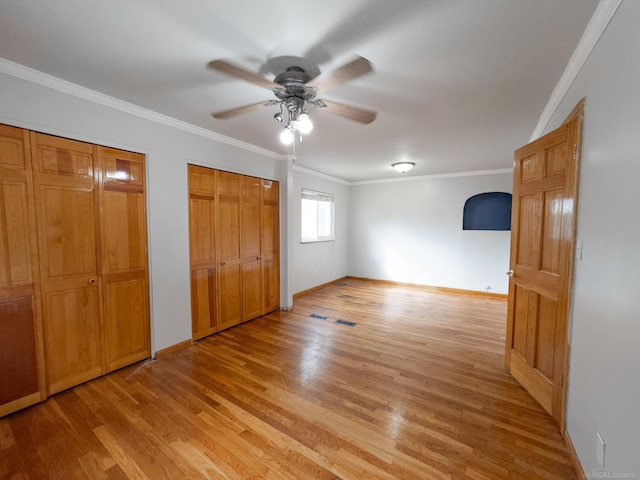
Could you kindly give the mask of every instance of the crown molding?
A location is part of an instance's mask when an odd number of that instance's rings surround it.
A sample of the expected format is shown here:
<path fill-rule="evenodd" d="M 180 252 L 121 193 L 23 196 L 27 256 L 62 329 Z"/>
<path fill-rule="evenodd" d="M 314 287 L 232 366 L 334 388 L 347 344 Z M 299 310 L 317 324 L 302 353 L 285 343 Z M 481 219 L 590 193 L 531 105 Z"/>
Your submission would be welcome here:
<path fill-rule="evenodd" d="M 299 166 L 294 163 L 292 167 L 294 171 L 306 174 L 327 180 L 337 183 L 345 185 L 350 185 L 351 183 L 345 180 L 335 177 L 322 173 L 316 171 L 308 168 Z"/>
<path fill-rule="evenodd" d="M 351 182 L 350 185 L 362 185 L 386 183 L 402 182 L 411 181 L 427 180 L 448 178 L 467 177 L 490 175 L 507 174 L 513 174 L 513 168 L 508 168 L 504 169 L 498 169 L 484 170 L 460 172 L 452 173 L 436 174 L 416 176 L 405 176 L 397 178 L 384 179 L 363 181 Z"/>
<path fill-rule="evenodd" d="M 542 113 L 529 141 L 531 142 L 540 137 L 566 94 L 595 46 L 615 13 L 623 0 L 600 0 L 600 1 L 580 40 L 561 77 L 553 91 Z"/>
<path fill-rule="evenodd" d="M 352 182 L 315 171 L 311 169 L 293 164 L 293 170 L 297 172 L 303 173 L 345 185 L 349 186 L 388 183 L 437 179 L 448 178 L 466 177 L 503 174 L 513 174 L 513 168 L 484 170 L 461 172 L 415 176 L 404 176 L 397 178 L 378 179 L 374 180 L 356 181 Z"/>
<path fill-rule="evenodd" d="M 286 156 L 257 146 L 174 118 L 87 88 L 0 57 L 0 72 L 38 85 L 128 114 L 189 133 L 261 155 L 278 160 L 286 160 Z"/>

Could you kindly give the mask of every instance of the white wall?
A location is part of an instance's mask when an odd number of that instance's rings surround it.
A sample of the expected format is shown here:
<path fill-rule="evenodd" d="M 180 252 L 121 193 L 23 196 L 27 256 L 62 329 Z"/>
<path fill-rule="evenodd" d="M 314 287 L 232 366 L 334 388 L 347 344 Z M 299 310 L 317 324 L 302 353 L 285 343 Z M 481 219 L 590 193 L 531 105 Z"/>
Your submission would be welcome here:
<path fill-rule="evenodd" d="M 512 173 L 486 175 L 439 177 L 410 177 L 397 181 L 356 185 L 351 186 L 351 216 L 349 224 L 349 274 L 353 276 L 467 290 L 484 291 L 490 286 L 490 292 L 507 294 L 508 280 L 505 274 L 509 267 L 510 231 L 462 231 L 463 205 L 469 197 L 479 193 L 496 191 L 512 193 Z"/>
<path fill-rule="evenodd" d="M 640 150 L 638 142 L 640 127 L 640 33 L 637 23 L 640 17 L 640 2 L 624 0 L 554 115 L 546 131 L 557 127 L 582 97 L 586 97 L 584 131 L 576 238 L 583 243 L 583 258 L 575 262 L 568 407 L 568 430 L 586 474 L 600 467 L 596 460 L 596 433 L 601 433 L 606 443 L 606 469 L 618 474 L 629 473 L 640 479 L 640 315 L 637 301 L 640 284 L 640 215 L 638 211 L 638 183 L 640 179 Z"/>
<path fill-rule="evenodd" d="M 293 265 L 292 292 L 296 293 L 339 279 L 349 274 L 347 257 L 350 240 L 350 235 L 348 226 L 350 217 L 349 186 L 344 182 L 294 167 L 293 187 L 290 202 L 292 214 L 292 241 Z M 334 195 L 334 241 L 313 243 L 300 243 L 301 203 L 301 189 L 306 189 Z"/>
<path fill-rule="evenodd" d="M 5 74 L 0 72 L 0 122 L 66 137 L 139 152 L 147 154 L 148 182 L 148 209 L 153 347 L 156 351 L 191 338 L 188 232 L 187 162 L 277 180 L 281 173 L 280 161 L 172 127 L 148 120 Z"/>

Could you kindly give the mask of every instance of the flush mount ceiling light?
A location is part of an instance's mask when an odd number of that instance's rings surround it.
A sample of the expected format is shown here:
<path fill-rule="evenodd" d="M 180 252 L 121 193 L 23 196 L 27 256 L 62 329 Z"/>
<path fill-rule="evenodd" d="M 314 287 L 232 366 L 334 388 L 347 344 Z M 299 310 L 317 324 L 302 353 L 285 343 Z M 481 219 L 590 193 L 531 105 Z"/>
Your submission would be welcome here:
<path fill-rule="evenodd" d="M 412 169 L 415 165 L 415 163 L 413 162 L 398 162 L 391 165 L 397 171 L 401 173 L 405 173 Z"/>

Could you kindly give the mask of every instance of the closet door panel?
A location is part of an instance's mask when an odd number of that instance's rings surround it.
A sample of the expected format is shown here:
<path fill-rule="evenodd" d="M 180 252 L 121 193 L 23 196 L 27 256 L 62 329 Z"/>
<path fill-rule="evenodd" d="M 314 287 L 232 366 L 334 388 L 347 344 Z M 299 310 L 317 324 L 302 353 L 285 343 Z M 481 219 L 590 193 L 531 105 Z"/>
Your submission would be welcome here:
<path fill-rule="evenodd" d="M 269 254 L 263 254 L 264 289 L 265 314 L 279 309 L 280 305 L 280 290 L 279 286 L 280 282 L 279 267 L 279 253 L 271 253 Z"/>
<path fill-rule="evenodd" d="M 28 295 L 0 300 L 0 417 L 6 414 L 44 399 L 41 390 L 38 343 L 39 339 L 35 327 L 35 320 L 33 304 L 33 295 Z"/>
<path fill-rule="evenodd" d="M 148 303 L 147 284 L 145 277 L 131 280 L 105 281 L 104 303 L 105 315 L 105 327 L 107 370 L 112 371 L 150 356 L 150 349 L 147 307 Z"/>
<path fill-rule="evenodd" d="M 30 152 L 29 132 L 21 129 L 0 124 L 0 417 L 45 399 L 45 384 L 38 263 L 38 259 Z"/>
<path fill-rule="evenodd" d="M 27 191 L 26 182 L 17 182 L 0 179 L 0 288 L 18 284 L 32 283 L 32 268 L 30 250 L 30 238 L 31 232 L 28 231 L 29 219 L 27 208 Z"/>
<path fill-rule="evenodd" d="M 215 203 L 213 198 L 192 198 L 190 200 L 190 257 L 192 265 L 208 265 L 215 264 L 216 260 L 215 251 L 215 230 L 214 226 L 215 212 Z"/>
<path fill-rule="evenodd" d="M 145 199 L 143 193 L 138 193 L 104 190 L 102 201 L 102 207 L 104 266 L 105 273 L 112 273 L 127 272 L 133 270 L 145 270 L 147 265 Z"/>
<path fill-rule="evenodd" d="M 240 265 L 236 263 L 231 265 L 224 265 L 219 268 L 220 313 L 220 330 L 225 329 L 241 323 L 242 319 L 242 288 L 241 284 L 242 278 Z"/>
<path fill-rule="evenodd" d="M 95 278 L 97 274 L 94 214 L 94 196 L 92 190 L 83 188 L 43 185 L 41 189 L 41 202 L 39 214 L 40 224 L 42 228 L 42 243 L 45 261 L 44 268 L 45 280 L 50 282 L 76 280 L 83 286 L 90 278 Z"/>
<path fill-rule="evenodd" d="M 262 227 L 261 232 L 263 275 L 264 307 L 265 313 L 279 309 L 280 303 L 280 279 L 279 256 L 279 183 L 274 181 L 264 180 L 262 182 L 263 199 L 262 204 Z"/>
<path fill-rule="evenodd" d="M 240 175 L 217 171 L 216 191 L 217 205 L 216 227 L 219 292 L 220 329 L 224 329 L 241 323 L 243 319 L 242 310 L 241 240 L 241 220 Z"/>
<path fill-rule="evenodd" d="M 264 180 L 262 182 L 263 199 L 262 204 L 262 225 L 261 229 L 262 233 L 261 241 L 263 253 L 271 253 L 279 251 L 279 183 L 274 181 Z"/>
<path fill-rule="evenodd" d="M 31 146 L 34 174 L 40 255 L 40 268 L 43 291 L 43 315 L 48 393 L 54 393 L 104 373 L 104 351 L 102 329 L 102 300 L 98 257 L 99 233 L 96 184 L 94 176 L 97 164 L 96 147 L 84 143 L 36 133 L 31 133 Z"/>
<path fill-rule="evenodd" d="M 205 268 L 201 269 L 192 269 L 191 274 L 191 297 L 192 319 L 192 338 L 195 340 L 202 338 L 217 332 L 219 329 L 216 297 L 217 287 L 217 277 L 215 268 Z"/>
<path fill-rule="evenodd" d="M 218 230 L 218 257 L 222 260 L 238 261 L 240 255 L 240 208 L 238 203 L 225 202 L 221 201 L 218 206 L 218 220 L 217 224 Z"/>
<path fill-rule="evenodd" d="M 148 292 L 146 214 L 144 181 L 145 159 L 143 155 L 99 146 L 98 152 L 103 175 L 100 184 L 100 205 L 102 264 L 104 301 L 104 323 L 106 370 L 111 371 L 150 357 L 150 326 Z"/>
<path fill-rule="evenodd" d="M 48 379 L 48 389 L 50 394 L 61 391 L 98 376 L 104 373 L 102 337 L 98 320 L 100 299 L 97 285 L 87 285 L 82 287 L 75 286 L 68 289 L 59 289 L 45 294 L 44 312 L 46 360 Z"/>
<path fill-rule="evenodd" d="M 241 216 L 242 220 L 241 241 L 242 254 L 243 296 L 244 321 L 250 320 L 264 314 L 263 299 L 261 249 L 261 179 L 247 176 L 242 176 L 242 209 Z"/>
<path fill-rule="evenodd" d="M 1 374 L 0 405 L 4 404 L 37 392 L 39 388 L 36 354 L 36 340 L 33 325 L 34 321 L 31 297 L 25 296 L 0 301 L 0 316 L 3 320 L 0 324 L 0 370 Z"/>
<path fill-rule="evenodd" d="M 242 176 L 242 235 L 241 242 L 243 255 L 259 256 L 261 249 L 261 180 L 254 177 Z"/>
<path fill-rule="evenodd" d="M 42 186 L 41 191 L 42 200 L 39 217 L 42 230 L 41 240 L 44 263 L 42 270 L 44 280 L 44 327 L 49 393 L 52 394 L 102 374 L 103 368 L 99 281 L 97 270 L 93 215 L 94 210 L 93 192 L 82 189 Z"/>
<path fill-rule="evenodd" d="M 261 316 L 264 312 L 262 268 L 262 261 L 260 256 L 251 256 L 244 259 L 242 272 L 243 276 L 243 290 L 244 322 Z"/>
<path fill-rule="evenodd" d="M 207 336 L 218 331 L 219 327 L 217 272 L 218 267 L 216 253 L 215 231 L 216 211 L 215 213 L 216 199 L 215 195 L 216 179 L 216 170 L 190 165 L 188 169 L 189 185 L 189 226 L 191 291 L 192 339 L 196 340 Z"/>

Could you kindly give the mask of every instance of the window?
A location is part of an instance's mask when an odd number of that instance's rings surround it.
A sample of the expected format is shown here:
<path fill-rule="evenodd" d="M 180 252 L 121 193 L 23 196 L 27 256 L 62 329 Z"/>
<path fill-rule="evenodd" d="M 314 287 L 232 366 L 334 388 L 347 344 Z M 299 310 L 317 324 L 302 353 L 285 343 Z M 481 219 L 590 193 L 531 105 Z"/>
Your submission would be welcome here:
<path fill-rule="evenodd" d="M 328 241 L 334 240 L 334 195 L 316 192 L 302 189 L 301 214 L 301 243 Z"/>

